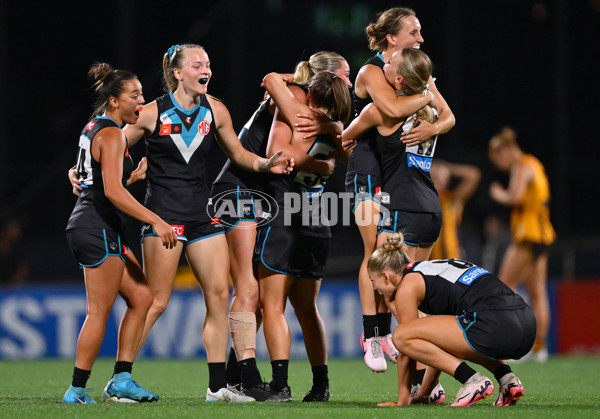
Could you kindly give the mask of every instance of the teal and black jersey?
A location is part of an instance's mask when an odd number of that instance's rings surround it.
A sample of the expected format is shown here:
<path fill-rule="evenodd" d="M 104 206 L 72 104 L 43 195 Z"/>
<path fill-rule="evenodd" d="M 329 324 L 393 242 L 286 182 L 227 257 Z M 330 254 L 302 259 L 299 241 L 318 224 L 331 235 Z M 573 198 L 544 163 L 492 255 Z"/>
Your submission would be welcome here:
<path fill-rule="evenodd" d="M 352 97 L 353 117 L 358 116 L 364 108 L 369 104 L 373 102 L 372 98 L 368 96 L 366 98 L 362 98 L 356 95 L 355 90 L 352 90 Z M 383 73 L 383 68 L 385 64 L 383 56 L 379 53 L 369 59 L 363 66 L 369 65 L 373 65 L 380 68 Z"/>
<path fill-rule="evenodd" d="M 377 147 L 380 153 L 382 184 L 382 191 L 389 195 L 389 202 L 381 201 L 386 208 L 393 210 L 416 211 L 420 212 L 441 213 L 441 207 L 438 195 L 430 175 L 430 169 L 436 146 L 437 137 L 429 141 L 413 146 L 408 147 L 401 141 L 400 137 L 403 131 L 408 130 L 412 127 L 413 120 L 410 116 L 395 132 L 387 136 L 377 133 L 376 138 Z"/>
<path fill-rule="evenodd" d="M 269 111 L 268 107 L 269 99 L 261 104 L 239 133 L 238 137 L 243 147 L 247 150 L 261 157 L 266 157 L 266 149 L 270 131 L 273 120 L 273 116 Z M 235 165 L 229 158 L 213 183 L 227 183 L 236 185 L 243 189 L 255 189 L 262 190 L 264 181 L 266 180 L 265 174 L 261 173 L 247 171 Z"/>
<path fill-rule="evenodd" d="M 83 189 L 78 198 L 67 225 L 67 229 L 82 227 L 109 228 L 119 233 L 123 231 L 123 213 L 115 207 L 105 195 L 101 163 L 92 156 L 92 144 L 95 138 L 102 129 L 112 127 L 121 128 L 118 123 L 109 117 L 101 116 L 96 116 L 85 126 L 80 136 L 77 163 L 77 173 Z M 126 147 L 123 162 L 123 175 L 122 180 L 124 187 L 133 169 L 133 161 Z"/>
<path fill-rule="evenodd" d="M 325 210 L 322 200 L 323 191 L 328 177 L 321 175 L 300 170 L 294 170 L 290 175 L 270 175 L 265 190 L 277 202 L 279 210 L 270 225 L 274 227 L 282 228 L 318 237 L 330 237 L 331 233 L 328 225 L 323 224 L 322 212 Z M 331 136 L 319 134 L 307 153 L 317 159 L 326 159 L 336 148 Z"/>
<path fill-rule="evenodd" d="M 421 274 L 425 282 L 426 294 L 418 309 L 427 314 L 436 314 L 459 315 L 466 311 L 489 310 L 512 310 L 527 307 L 525 301 L 498 278 L 486 270 L 470 262 L 458 259 L 424 261 L 412 263 L 406 268 L 404 275 L 415 272 Z"/>
<path fill-rule="evenodd" d="M 367 174 L 380 177 L 379 156 L 375 140 L 376 132 L 376 128 L 371 128 L 360 138 L 355 148 L 349 156 L 347 170 L 347 175 L 362 174 Z M 357 96 L 353 89 L 352 96 L 353 117 L 357 117 L 364 108 L 373 101 L 371 97 L 362 98 Z M 380 68 L 383 73 L 384 59 L 379 53 L 367 61 L 364 65 L 373 65 Z"/>
<path fill-rule="evenodd" d="M 403 274 L 418 273 L 423 277 L 425 284 L 425 295 L 419 306 L 419 310 L 426 314 L 437 315 L 454 315 L 465 339 L 473 350 L 492 359 L 518 359 L 527 353 L 532 347 L 536 334 L 536 321 L 533 311 L 523 299 L 498 278 L 483 268 L 469 262 L 458 259 L 446 259 L 411 263 Z"/>
<path fill-rule="evenodd" d="M 161 217 L 186 221 L 198 220 L 201 213 L 205 213 L 209 195 L 209 187 L 207 183 L 206 162 L 216 130 L 213 113 L 206 95 L 201 95 L 198 105 L 188 111 L 177 104 L 171 92 L 157 98 L 158 118 L 154 132 L 146 140 L 146 148 L 148 161 L 147 182 L 145 205 Z"/>

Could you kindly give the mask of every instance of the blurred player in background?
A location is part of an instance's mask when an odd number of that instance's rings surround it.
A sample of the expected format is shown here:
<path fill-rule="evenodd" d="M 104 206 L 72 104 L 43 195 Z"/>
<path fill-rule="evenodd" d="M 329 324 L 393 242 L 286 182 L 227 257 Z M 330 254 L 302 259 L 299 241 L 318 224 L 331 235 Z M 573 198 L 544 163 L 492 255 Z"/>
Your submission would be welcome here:
<path fill-rule="evenodd" d="M 430 257 L 432 259 L 463 258 L 459 231 L 465 204 L 475 192 L 480 182 L 481 172 L 476 166 L 464 164 L 450 163 L 440 159 L 434 159 L 431 167 L 430 174 L 438 194 L 443 216 L 442 221 L 442 226 L 438 240 L 434 245 Z"/>
<path fill-rule="evenodd" d="M 512 207 L 511 220 L 512 242 L 505 254 L 498 276 L 515 291 L 521 283 L 525 282 L 537 320 L 537 334 L 532 354 L 535 360 L 542 362 L 547 360 L 548 354 L 546 343 L 550 322 L 550 311 L 546 284 L 547 280 L 548 248 L 557 238 L 550 220 L 550 192 L 548 179 L 543 166 L 540 161 L 530 154 L 525 154 L 518 145 L 515 131 L 509 127 L 505 127 L 491 139 L 488 148 L 490 160 L 499 170 L 510 173 L 509 183 L 506 188 L 497 182 L 492 183 L 489 190 L 491 198 L 500 204 Z"/>

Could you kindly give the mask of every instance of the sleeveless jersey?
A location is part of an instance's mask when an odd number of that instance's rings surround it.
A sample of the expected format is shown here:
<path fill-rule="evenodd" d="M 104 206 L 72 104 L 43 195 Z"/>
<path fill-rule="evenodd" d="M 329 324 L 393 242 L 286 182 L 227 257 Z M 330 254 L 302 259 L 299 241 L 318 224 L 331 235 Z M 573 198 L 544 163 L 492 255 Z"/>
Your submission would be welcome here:
<path fill-rule="evenodd" d="M 389 202 L 382 202 L 389 210 L 400 210 L 424 212 L 439 213 L 441 209 L 437 193 L 429 172 L 435 149 L 437 137 L 431 142 L 428 141 L 414 146 L 407 147 L 400 139 L 402 132 L 411 129 L 413 120 L 411 115 L 392 135 L 384 136 L 378 133 L 376 137 L 376 142 L 380 155 L 382 178 L 382 191 L 389 194 Z"/>
<path fill-rule="evenodd" d="M 347 174 L 368 174 L 380 176 L 379 161 L 379 156 L 376 144 L 375 137 L 377 133 L 375 128 L 371 128 L 360 138 L 355 148 L 350 155 L 348 159 Z M 361 98 L 357 96 L 354 89 L 352 93 L 353 117 L 357 117 L 364 108 L 373 101 L 371 97 Z M 385 63 L 382 54 L 378 54 L 367 61 L 364 65 L 373 65 L 379 67 L 383 71 L 383 67 Z"/>
<path fill-rule="evenodd" d="M 247 150 L 261 157 L 265 157 L 269 134 L 273 120 L 273 115 L 269 114 L 268 106 L 269 100 L 262 103 L 255 112 L 239 133 L 238 137 L 243 147 Z M 229 183 L 237 185 L 242 188 L 255 189 L 262 189 L 262 184 L 265 179 L 264 173 L 250 172 L 239 167 L 233 163 L 228 159 L 221 171 L 213 183 Z"/>
<path fill-rule="evenodd" d="M 300 170 L 294 170 L 290 175 L 269 175 L 269 180 L 266 186 L 266 190 L 277 203 L 279 208 L 278 213 L 270 224 L 273 226 L 317 237 L 332 237 L 329 226 L 322 223 L 321 214 L 323 210 L 321 197 L 328 177 L 321 175 Z M 337 148 L 329 135 L 318 135 L 307 154 L 318 159 L 325 159 Z"/>
<path fill-rule="evenodd" d="M 101 169 L 101 165 L 92 155 L 92 143 L 96 135 L 104 128 L 113 127 L 122 128 L 113 119 L 103 116 L 95 116 L 85 127 L 80 136 L 77 163 L 77 173 L 83 189 L 78 198 L 67 225 L 67 229 L 84 227 L 101 228 L 108 228 L 122 235 L 124 227 L 124 214 L 104 195 L 104 186 Z M 133 161 L 126 147 L 123 162 L 123 176 L 122 180 L 124 187 L 133 169 Z"/>
<path fill-rule="evenodd" d="M 469 262 L 458 259 L 445 259 L 412 263 L 406 269 L 404 274 L 415 272 L 421 274 L 425 282 L 426 294 L 418 309 L 427 314 L 441 314 L 458 315 L 466 311 L 472 311 L 490 309 L 500 310 L 526 307 L 525 301 L 499 279 L 484 269 Z"/>
<path fill-rule="evenodd" d="M 528 154 L 524 156 L 520 164 L 528 166 L 532 169 L 534 176 L 532 182 L 528 185 L 520 205 L 514 207 L 511 213 L 511 229 L 515 243 L 526 241 L 548 245 L 555 241 L 556 235 L 551 223 L 549 207 L 550 203 L 550 194 L 548 180 L 542 164 L 533 156 Z"/>
<path fill-rule="evenodd" d="M 207 184 L 206 161 L 216 129 L 212 110 L 206 95 L 202 95 L 198 104 L 191 111 L 178 106 L 171 92 L 156 99 L 158 114 L 155 130 L 146 140 L 146 145 L 148 162 L 147 185 L 145 204 L 148 208 L 163 218 L 169 218 L 184 221 L 192 221 L 200 219 L 200 214 L 205 213 L 209 195 L 209 188 Z"/>

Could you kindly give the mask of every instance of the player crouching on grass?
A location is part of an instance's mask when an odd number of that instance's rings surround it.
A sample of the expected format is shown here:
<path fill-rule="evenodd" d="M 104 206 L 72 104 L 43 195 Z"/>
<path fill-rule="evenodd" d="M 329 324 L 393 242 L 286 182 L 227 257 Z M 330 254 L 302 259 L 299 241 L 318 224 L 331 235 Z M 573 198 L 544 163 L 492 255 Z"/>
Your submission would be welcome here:
<path fill-rule="evenodd" d="M 494 406 L 514 405 L 524 393 L 522 384 L 503 359 L 519 359 L 531 349 L 536 335 L 536 321 L 532 310 L 523 299 L 488 271 L 469 262 L 457 259 L 452 259 L 412 262 L 406 253 L 406 246 L 401 232 L 388 236 L 387 241 L 372 254 L 368 261 L 367 269 L 375 290 L 384 296 L 399 323 L 393 334 L 393 342 L 400 353 L 398 360 L 398 402 L 381 403 L 380 406 L 398 406 L 429 403 L 429 395 L 441 370 L 452 376 L 463 384 L 451 406 L 469 406 L 493 393 L 494 386 L 489 378 L 477 372 L 460 359 L 471 361 L 481 365 L 493 373 L 500 385 L 500 390 Z M 419 391 L 411 396 L 411 385 L 415 371 L 416 360 L 430 366 Z M 418 319 L 418 310 L 432 315 Z"/>

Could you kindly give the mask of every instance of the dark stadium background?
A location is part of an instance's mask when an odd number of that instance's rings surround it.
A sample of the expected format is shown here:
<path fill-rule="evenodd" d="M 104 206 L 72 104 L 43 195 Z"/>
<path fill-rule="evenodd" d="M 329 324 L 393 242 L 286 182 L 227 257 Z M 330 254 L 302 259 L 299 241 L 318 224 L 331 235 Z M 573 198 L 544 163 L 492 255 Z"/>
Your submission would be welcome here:
<path fill-rule="evenodd" d="M 0 11 L 0 221 L 17 218 L 23 226 L 22 246 L 29 265 L 30 282 L 80 281 L 82 276 L 65 242 L 64 228 L 75 200 L 65 174 L 74 161 L 79 133 L 91 112 L 92 92 L 85 74 L 93 61 L 104 61 L 135 72 L 142 81 L 147 102 L 161 94 L 161 56 L 171 44 L 191 42 L 205 46 L 214 72 L 208 92 L 226 102 L 238 132 L 262 99 L 261 78 L 270 71 L 291 72 L 297 62 L 320 50 L 334 50 L 348 59 L 354 79 L 359 68 L 370 55 L 363 29 L 383 9 L 402 5 L 414 8 L 423 27 L 424 50 L 433 59 L 437 84 L 457 118 L 456 126 L 439 140 L 436 156 L 455 162 L 475 164 L 482 169 L 482 181 L 478 191 L 465 210 L 465 227 L 470 260 L 478 261 L 483 240 L 481 226 L 486 215 L 499 209 L 488 200 L 489 181 L 499 176 L 487 161 L 487 140 L 505 124 L 515 127 L 522 149 L 535 155 L 545 164 L 552 187 L 552 218 L 560 239 L 551 256 L 550 278 L 599 275 L 598 159 L 598 79 L 600 72 L 600 0 L 481 0 L 331 1 L 236 0 L 205 2 L 160 2 L 133 0 L 94 2 L 18 2 L 1 0 Z M 362 246 L 356 227 L 334 228 L 329 276 L 354 278 Z M 331 179 L 327 190 L 343 190 L 343 165 Z M 225 159 L 217 145 L 211 173 L 217 172 Z M 144 187 L 137 184 L 133 193 L 142 200 Z M 143 145 L 131 150 L 137 158 L 144 154 Z"/>

